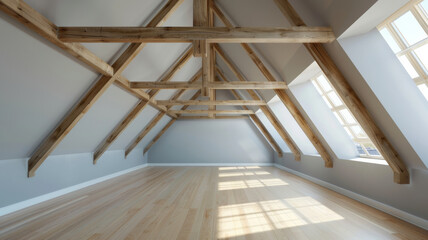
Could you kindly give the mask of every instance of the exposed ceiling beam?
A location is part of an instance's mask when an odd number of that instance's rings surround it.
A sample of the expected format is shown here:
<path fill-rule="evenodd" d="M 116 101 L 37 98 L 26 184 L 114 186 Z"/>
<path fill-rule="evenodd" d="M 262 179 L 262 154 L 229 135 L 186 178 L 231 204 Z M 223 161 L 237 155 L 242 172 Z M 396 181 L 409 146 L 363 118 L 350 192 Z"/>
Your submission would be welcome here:
<path fill-rule="evenodd" d="M 101 156 L 108 148 L 126 128 L 138 115 L 147 105 L 148 101 L 141 100 L 128 114 L 110 133 L 97 148 L 94 153 L 93 164 L 95 164 Z M 157 82 L 165 82 L 170 81 L 175 74 L 187 63 L 191 56 L 192 49 L 190 48 L 182 54 L 170 68 L 164 73 L 162 78 Z M 152 101 L 159 92 L 157 89 L 156 91 L 152 91 L 148 93 L 149 101 Z M 198 77 L 198 72 L 197 74 L 187 83 L 191 83 L 196 81 Z"/>
<path fill-rule="evenodd" d="M 145 154 L 151 147 L 168 129 L 177 119 L 171 119 L 162 129 L 151 141 L 145 148 L 143 154 Z M 200 91 L 197 91 L 190 99 L 190 100 L 194 100 L 197 99 L 200 95 Z M 181 110 L 185 110 L 189 107 L 188 105 L 181 107 Z M 179 117 L 181 117 L 180 115 Z"/>
<path fill-rule="evenodd" d="M 169 111 L 175 114 L 233 114 L 255 114 L 255 112 L 251 110 L 171 110 Z"/>
<path fill-rule="evenodd" d="M 68 42 L 135 42 L 168 42 L 172 43 L 181 42 L 192 42 L 196 40 L 205 40 L 209 43 L 329 43 L 336 40 L 331 28 L 321 27 L 293 27 L 289 28 L 269 27 L 241 27 L 237 28 L 217 27 L 58 27 L 58 37 L 61 41 Z"/>
<path fill-rule="evenodd" d="M 152 129 L 153 129 L 163 116 L 164 115 L 158 114 L 138 135 L 133 141 L 127 148 L 125 152 L 125 158 L 150 131 Z M 181 97 L 184 93 L 186 90 L 182 89 L 184 90 L 177 91 L 174 95 L 175 96 L 171 97 L 170 101 L 175 101 Z M 200 78 L 201 74 L 201 70 L 199 70 L 189 81 L 189 83 L 192 83 L 196 81 Z M 200 93 L 200 91 L 198 91 L 194 96 L 198 97 Z M 155 96 L 157 92 L 153 93 L 153 97 Z M 168 106 L 167 109 L 169 109 L 173 106 Z M 166 74 L 167 77 L 170 74 Z"/>
<path fill-rule="evenodd" d="M 207 87 L 211 89 L 287 89 L 287 84 L 284 82 L 231 82 L 227 83 L 215 82 L 207 83 Z M 196 83 L 190 84 L 187 82 L 131 82 L 130 85 L 131 88 L 156 89 L 201 89 L 201 83 Z"/>
<path fill-rule="evenodd" d="M 260 108 L 271 123 L 274 127 L 277 132 L 281 137 L 290 149 L 294 156 L 296 161 L 300 161 L 301 157 L 301 152 L 290 136 L 285 129 L 280 123 L 277 119 L 275 115 L 268 106 L 265 107 L 261 106 Z M 222 49 L 215 47 L 216 51 L 226 64 L 229 68 L 240 81 L 245 82 L 247 81 L 241 73 L 237 67 Z M 250 95 L 253 100 L 262 100 L 254 90 L 247 90 L 248 94 Z M 219 68 L 217 66 L 217 73 L 222 77 L 224 81 L 229 82 Z"/>
<path fill-rule="evenodd" d="M 48 40 L 59 46 L 94 69 L 103 74 L 103 76 L 97 80 L 85 94 L 63 118 L 43 141 L 38 146 L 28 161 L 28 177 L 34 176 L 36 171 L 55 148 L 99 98 L 117 78 L 129 63 L 144 46 L 144 44 L 131 44 L 128 48 L 111 67 L 113 71 L 97 58 L 81 45 L 60 43 L 58 39 L 52 36 L 52 31 L 56 31 L 57 27 L 21 0 L 0 0 L 0 9 L 13 17 Z M 152 20 L 147 27 L 156 27 L 166 19 L 178 6 L 184 0 L 170 0 Z"/>
<path fill-rule="evenodd" d="M 327 150 L 327 148 L 319 139 L 315 133 L 314 129 L 310 126 L 297 107 L 292 101 L 288 95 L 284 90 L 275 89 L 274 91 L 287 108 L 301 128 L 313 145 L 324 161 L 326 167 L 333 167 L 333 162 L 332 157 Z M 247 43 L 242 43 L 241 45 L 247 53 L 248 55 L 269 82 L 278 82 L 277 80 L 263 62 Z M 218 7 L 219 6 L 214 5 L 213 8 L 214 11 L 222 22 L 229 27 L 233 26 L 231 22 L 228 19 Z"/>
<path fill-rule="evenodd" d="M 181 116 L 176 119 L 179 120 L 189 120 L 206 119 L 245 119 L 249 117 L 254 115 L 248 115 L 250 116 L 244 115 L 239 115 L 237 116 L 217 116 L 213 117 L 207 116 Z"/>
<path fill-rule="evenodd" d="M 363 104 L 358 96 L 349 84 L 326 50 L 322 44 L 305 44 L 306 48 L 318 64 L 344 102 L 373 143 L 380 152 L 394 172 L 394 182 L 401 184 L 408 184 L 410 181 L 409 173 L 406 165 L 397 152 L 377 125 Z M 284 15 L 292 25 L 299 26 L 306 26 L 304 22 L 292 6 L 287 0 L 275 0 L 275 2 Z"/>
<path fill-rule="evenodd" d="M 255 124 L 265 137 L 267 141 L 268 141 L 273 149 L 278 153 L 279 157 L 282 157 L 283 155 L 282 150 L 279 146 L 276 141 L 269 132 L 266 128 L 262 122 L 256 114 L 252 114 L 254 115 L 249 115 L 249 116 L 253 121 Z M 230 90 L 237 100 L 235 101 L 244 101 L 246 100 L 242 100 L 242 98 L 236 90 Z M 245 110 L 248 110 L 248 107 L 244 106 L 241 107 Z M 228 81 L 224 78 L 224 74 L 223 76 L 223 80 L 226 81 Z"/>
<path fill-rule="evenodd" d="M 213 106 L 217 106 L 221 105 L 226 106 L 234 106 L 253 105 L 257 106 L 262 105 L 266 105 L 268 104 L 264 101 L 258 100 L 220 100 L 214 101 L 208 100 L 210 101 L 196 100 L 183 100 L 175 101 L 168 100 L 164 101 L 158 101 L 158 104 L 163 105 L 169 106 L 178 105 L 198 105 Z"/>
<path fill-rule="evenodd" d="M 196 27 L 208 27 L 209 23 L 208 8 L 208 0 L 193 0 L 193 26 Z M 207 49 L 206 48 L 206 43 L 205 41 L 197 40 L 193 40 L 193 44 L 194 54 L 195 57 L 201 57 L 206 54 Z"/>
<path fill-rule="evenodd" d="M 24 25 L 37 33 L 55 45 L 59 47 L 103 75 L 108 76 L 113 76 L 114 69 L 107 63 L 79 43 L 65 43 L 57 38 L 57 26 L 55 25 L 46 18 L 32 8 L 22 0 L 0 0 L 0 9 L 23 24 Z"/>
<path fill-rule="evenodd" d="M 165 113 L 160 112 L 152 119 L 150 123 L 145 126 L 145 127 L 125 150 L 125 157 L 129 156 L 128 155 L 138 144 L 150 131 L 152 129 L 153 129 L 156 124 L 162 119 L 165 114 Z"/>
<path fill-rule="evenodd" d="M 169 128 L 177 119 L 171 119 L 161 130 L 150 142 L 145 148 L 143 152 L 144 155 L 160 138 Z"/>

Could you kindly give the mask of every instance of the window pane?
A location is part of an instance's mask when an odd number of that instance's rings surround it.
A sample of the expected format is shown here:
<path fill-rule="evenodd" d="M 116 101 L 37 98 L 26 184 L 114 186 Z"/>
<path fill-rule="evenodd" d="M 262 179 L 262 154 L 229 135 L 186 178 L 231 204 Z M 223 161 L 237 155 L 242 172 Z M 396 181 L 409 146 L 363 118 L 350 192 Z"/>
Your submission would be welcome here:
<path fill-rule="evenodd" d="M 365 152 L 360 144 L 356 144 L 356 146 L 357 150 L 360 155 L 362 154 L 367 155 L 366 152 Z"/>
<path fill-rule="evenodd" d="M 329 82 L 328 81 L 324 76 L 325 75 L 322 75 L 317 78 L 318 82 L 323 90 L 326 92 L 332 90 L 332 89 Z"/>
<path fill-rule="evenodd" d="M 428 16 L 427 14 L 428 12 L 428 0 L 424 0 L 424 1 L 420 3 L 420 5 L 424 11 L 426 13 L 424 14 Z"/>
<path fill-rule="evenodd" d="M 347 133 L 351 138 L 352 140 L 354 137 L 351 132 L 348 128 L 349 127 L 345 127 L 345 130 Z"/>
<path fill-rule="evenodd" d="M 312 82 L 316 89 L 319 94 L 322 95 L 323 94 L 317 83 L 314 81 L 312 81 Z"/>
<path fill-rule="evenodd" d="M 335 107 L 343 105 L 343 104 L 338 95 L 334 92 L 329 92 L 331 93 L 327 94 L 329 98 Z"/>
<path fill-rule="evenodd" d="M 361 127 L 357 125 L 358 126 L 351 126 L 351 130 L 353 131 L 357 138 L 366 138 L 367 136 Z"/>
<path fill-rule="evenodd" d="M 363 145 L 367 151 L 370 155 L 379 156 L 380 156 L 380 154 L 376 148 L 372 143 L 364 143 Z"/>
<path fill-rule="evenodd" d="M 424 66 L 426 70 L 427 68 L 428 70 L 428 44 L 427 44 L 423 46 L 418 48 L 414 51 Z"/>
<path fill-rule="evenodd" d="M 421 91 L 427 100 L 428 100 L 428 88 L 426 84 L 422 84 L 418 85 L 419 90 Z"/>
<path fill-rule="evenodd" d="M 348 109 L 344 109 L 339 111 L 340 113 L 348 124 L 355 124 L 356 122 L 354 118 L 351 113 L 350 113 Z"/>
<path fill-rule="evenodd" d="M 327 105 L 331 110 L 332 106 L 325 96 L 322 96 L 323 99 Z"/>
<path fill-rule="evenodd" d="M 422 40 L 427 37 L 427 35 L 414 16 L 409 10 L 408 12 L 403 15 L 396 20 L 394 22 L 395 25 L 401 33 L 409 45 L 412 45 Z"/>
<path fill-rule="evenodd" d="M 390 33 L 388 29 L 384 28 L 380 31 L 381 34 L 388 44 L 395 54 L 401 50 L 399 46 Z"/>
<path fill-rule="evenodd" d="M 402 55 L 404 56 L 399 57 L 399 59 L 402 64 L 411 77 L 412 78 L 420 77 L 419 76 L 419 75 L 411 64 L 407 57 L 408 56 Z"/>
<path fill-rule="evenodd" d="M 340 123 L 342 125 L 344 125 L 344 123 L 340 117 L 337 113 L 338 112 L 333 112 L 333 113 Z"/>

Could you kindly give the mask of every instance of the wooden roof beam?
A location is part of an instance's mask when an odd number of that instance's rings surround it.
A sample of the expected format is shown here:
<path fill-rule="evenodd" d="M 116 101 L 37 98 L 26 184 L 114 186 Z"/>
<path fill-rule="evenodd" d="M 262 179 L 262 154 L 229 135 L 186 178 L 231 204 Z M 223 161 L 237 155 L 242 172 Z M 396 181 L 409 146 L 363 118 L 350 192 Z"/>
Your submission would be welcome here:
<path fill-rule="evenodd" d="M 290 149 L 294 156 L 296 161 L 300 161 L 301 157 L 301 152 L 290 136 L 285 129 L 280 123 L 274 114 L 268 106 L 260 106 L 260 108 L 267 118 L 271 123 L 274 127 L 277 132 L 281 137 Z M 238 79 L 243 79 L 243 81 L 246 81 L 242 74 L 240 72 L 235 65 L 230 59 L 224 52 L 219 52 L 220 57 L 222 58 L 232 71 L 236 75 Z M 247 90 L 250 96 L 255 100 L 261 100 L 260 98 L 254 90 Z M 220 70 L 217 66 L 216 71 L 222 79 L 226 82 L 230 82 Z M 231 90 L 235 96 L 240 96 L 235 90 Z M 243 107 L 244 109 L 248 109 L 247 107 Z"/>
<path fill-rule="evenodd" d="M 148 101 L 141 100 L 115 128 L 110 133 L 107 138 L 103 140 L 103 141 L 97 148 L 94 153 L 93 164 L 96 164 L 97 161 L 101 156 L 108 148 L 126 128 L 138 115 L 147 105 L 150 101 L 154 100 L 155 96 L 160 92 L 157 89 L 156 91 L 152 91 L 147 94 L 149 97 Z M 186 51 L 176 60 L 175 64 L 172 65 L 158 82 L 166 82 L 170 81 L 175 74 L 187 63 L 191 56 L 192 49 L 191 48 Z M 198 73 L 192 78 L 188 83 L 196 82 Z M 175 114 L 169 114 L 172 116 L 176 116 Z M 165 111 L 168 108 L 164 107 Z"/>
<path fill-rule="evenodd" d="M 177 119 L 171 119 L 162 129 L 152 140 L 145 148 L 143 152 L 144 155 L 149 149 L 150 149 L 152 145 L 158 141 L 159 139 L 169 128 Z M 199 91 L 192 96 L 190 100 L 194 100 L 198 98 L 199 97 L 201 92 Z M 189 107 L 188 105 L 181 107 L 181 110 L 185 110 Z M 180 115 L 179 117 L 181 117 Z"/>
<path fill-rule="evenodd" d="M 287 89 L 287 84 L 284 82 L 231 82 L 227 83 L 215 82 L 207 83 L 207 87 L 211 89 Z M 190 84 L 187 82 L 130 82 L 130 88 L 155 89 L 201 89 L 201 83 L 196 83 Z"/>
<path fill-rule="evenodd" d="M 168 43 L 187 42 L 191 43 L 194 41 L 202 40 L 208 43 L 329 43 L 335 40 L 335 38 L 331 28 L 321 27 L 293 27 L 289 28 L 269 27 L 241 27 L 237 28 L 219 27 L 58 27 L 58 37 L 61 41 L 68 42 L 90 42 L 94 43 L 99 42 L 125 42 L 142 43 L 157 42 Z"/>
<path fill-rule="evenodd" d="M 236 116 L 217 116 L 213 117 L 207 116 L 181 116 L 176 119 L 179 120 L 192 120 L 209 119 L 244 119 L 249 118 L 249 116 L 254 116 L 252 115 L 246 116 L 248 115 L 238 115 Z"/>
<path fill-rule="evenodd" d="M 366 133 L 370 139 L 388 163 L 394 174 L 394 182 L 401 184 L 406 184 L 410 183 L 409 173 L 406 165 L 397 152 L 377 125 L 357 95 L 327 52 L 322 44 L 304 44 L 306 48 L 313 57 L 329 80 L 339 95 Z M 297 26 L 306 26 L 304 22 L 292 6 L 287 0 L 274 0 L 278 7 L 291 24 Z"/>
<path fill-rule="evenodd" d="M 274 150 L 275 151 L 277 152 L 279 157 L 282 157 L 283 155 L 282 149 L 279 146 L 276 141 L 269 132 L 266 128 L 262 122 L 256 114 L 252 114 L 254 115 L 249 115 L 249 116 L 265 137 L 265 138 Z M 236 99 L 239 99 L 236 101 L 244 101 L 237 91 L 235 90 L 230 90 L 233 95 L 234 95 Z M 248 110 L 248 107 L 244 106 L 241 107 L 245 110 Z M 224 78 L 223 77 L 224 81 L 228 81 Z"/>
<path fill-rule="evenodd" d="M 220 100 L 214 101 L 208 100 L 210 101 L 196 100 L 185 100 L 175 101 L 168 100 L 164 101 L 158 101 L 158 104 L 163 105 L 169 106 L 178 105 L 198 105 L 213 106 L 217 106 L 221 105 L 226 106 L 243 106 L 247 105 L 247 106 L 251 105 L 256 106 L 262 105 L 266 105 L 268 104 L 264 101 L 260 100 Z"/>
<path fill-rule="evenodd" d="M 251 114 L 255 114 L 255 112 L 251 110 L 172 110 L 168 111 L 171 112 L 175 114 L 217 114 L 237 114 L 242 115 Z"/>
<path fill-rule="evenodd" d="M 125 151 L 125 158 L 138 144 L 156 125 L 162 118 L 165 114 L 166 113 L 160 113 L 155 117 L 154 117 L 150 123 L 143 129 L 133 141 L 127 148 Z M 185 90 L 183 89 L 184 90 L 177 91 L 174 95 L 174 96 L 169 100 L 174 101 L 178 99 L 184 94 Z M 201 71 L 200 69 L 189 81 L 189 83 L 195 82 L 201 75 Z M 200 94 L 200 91 L 199 91 L 195 93 L 193 97 L 196 99 Z M 168 106 L 167 109 L 169 109 L 173 106 Z M 171 119 L 174 120 L 175 122 L 175 119 Z"/>
<path fill-rule="evenodd" d="M 90 66 L 103 74 L 103 76 L 97 80 L 85 94 L 65 116 L 36 149 L 28 161 L 28 177 L 34 176 L 36 171 L 49 155 L 91 107 L 116 79 L 129 63 L 144 46 L 144 44 L 131 44 L 128 48 L 111 67 L 111 69 L 92 53 L 81 45 L 75 44 L 64 44 L 52 34 L 57 31 L 57 27 L 21 0 L 0 0 L 0 9 L 16 19 L 45 38 L 63 49 Z M 155 27 L 162 23 L 178 6 L 184 0 L 170 0 L 151 21 L 148 27 Z"/>
<path fill-rule="evenodd" d="M 330 168 L 333 167 L 333 161 L 331 156 L 327 150 L 327 148 L 319 139 L 315 133 L 314 129 L 310 126 L 300 111 L 296 106 L 291 100 L 287 93 L 283 90 L 275 89 L 276 94 L 284 104 L 292 115 L 303 131 L 325 162 L 325 166 Z M 258 56 L 252 49 L 249 44 L 243 43 L 241 45 L 255 64 L 259 69 L 269 82 L 278 82 L 277 80 L 264 64 Z M 213 9 L 219 18 L 226 26 L 230 27 L 234 26 L 232 24 L 218 7 L 214 4 Z M 220 50 L 219 46 L 216 47 Z"/>

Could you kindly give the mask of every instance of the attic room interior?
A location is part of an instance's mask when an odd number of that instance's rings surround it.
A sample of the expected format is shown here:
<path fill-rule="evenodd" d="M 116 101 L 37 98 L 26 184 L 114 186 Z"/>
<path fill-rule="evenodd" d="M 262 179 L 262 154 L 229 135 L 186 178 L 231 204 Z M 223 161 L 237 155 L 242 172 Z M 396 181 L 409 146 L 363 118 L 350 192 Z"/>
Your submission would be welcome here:
<path fill-rule="evenodd" d="M 0 239 L 333 239 L 428 239 L 428 126 L 428 0 L 144 0 L 94 0 L 90 1 L 42 0 L 0 0 Z"/>

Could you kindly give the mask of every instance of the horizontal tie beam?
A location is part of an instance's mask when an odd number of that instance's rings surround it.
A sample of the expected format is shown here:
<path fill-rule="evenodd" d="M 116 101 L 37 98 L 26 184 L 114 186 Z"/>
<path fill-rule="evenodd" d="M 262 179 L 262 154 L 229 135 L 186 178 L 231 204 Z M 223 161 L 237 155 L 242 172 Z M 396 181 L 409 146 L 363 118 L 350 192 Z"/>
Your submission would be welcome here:
<path fill-rule="evenodd" d="M 234 115 L 238 114 L 243 115 L 251 114 L 255 114 L 255 112 L 251 110 L 172 110 L 168 112 L 170 112 L 176 114 L 221 114 Z"/>
<path fill-rule="evenodd" d="M 207 87 L 210 89 L 287 89 L 287 84 L 284 82 L 210 82 L 212 83 L 207 83 Z M 131 82 L 130 85 L 131 88 L 150 89 L 201 89 L 202 85 L 199 83 L 194 83 L 190 84 L 187 82 Z"/>
<path fill-rule="evenodd" d="M 181 100 L 174 101 L 166 100 L 164 101 L 158 100 L 157 104 L 169 106 L 180 105 L 192 105 L 213 106 L 217 106 L 221 105 L 226 106 L 251 106 L 249 105 L 256 106 L 266 105 L 268 104 L 264 101 L 254 100 L 224 100 L 212 101 L 192 100 L 185 100 L 179 101 Z"/>
<path fill-rule="evenodd" d="M 191 42 L 201 40 L 205 40 L 209 43 L 330 43 L 336 39 L 331 29 L 326 27 L 292 27 L 288 28 L 270 27 L 238 27 L 234 28 L 220 27 L 58 27 L 58 39 L 64 42 L 160 42 Z"/>

